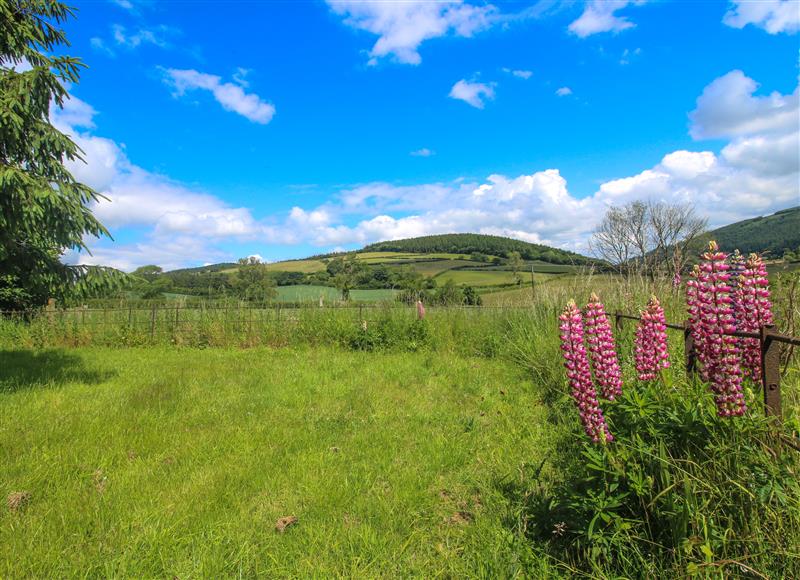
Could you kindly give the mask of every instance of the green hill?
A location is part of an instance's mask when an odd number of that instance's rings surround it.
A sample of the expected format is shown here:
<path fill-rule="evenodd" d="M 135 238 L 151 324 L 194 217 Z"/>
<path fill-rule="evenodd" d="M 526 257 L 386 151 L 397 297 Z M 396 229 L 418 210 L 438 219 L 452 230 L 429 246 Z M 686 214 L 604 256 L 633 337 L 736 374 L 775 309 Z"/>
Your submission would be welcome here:
<path fill-rule="evenodd" d="M 496 256 L 506 256 L 508 252 L 515 251 L 519 252 L 524 260 L 539 260 L 550 263 L 583 265 L 592 261 L 588 258 L 576 253 L 505 237 L 479 234 L 444 234 L 391 241 L 380 242 L 366 246 L 362 252 L 381 252 L 392 251 L 397 252 L 470 254 L 477 253 Z"/>
<path fill-rule="evenodd" d="M 722 249 L 729 252 L 738 249 L 745 255 L 751 252 L 763 253 L 769 258 L 781 258 L 786 251 L 796 251 L 800 246 L 800 206 L 780 211 L 768 216 L 763 216 L 745 220 L 724 226 L 711 231 L 703 236 L 704 241 L 712 239 L 716 240 Z"/>

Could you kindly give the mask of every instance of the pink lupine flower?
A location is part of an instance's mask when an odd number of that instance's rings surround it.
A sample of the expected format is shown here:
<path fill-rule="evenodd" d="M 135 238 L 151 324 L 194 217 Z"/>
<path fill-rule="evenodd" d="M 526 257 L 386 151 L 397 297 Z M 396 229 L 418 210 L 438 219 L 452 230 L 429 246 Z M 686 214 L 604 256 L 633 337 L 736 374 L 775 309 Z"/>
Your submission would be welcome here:
<path fill-rule="evenodd" d="M 746 261 L 737 248 L 728 258 L 730 278 L 728 284 L 731 290 L 732 305 L 733 311 L 733 316 L 738 328 L 739 322 L 744 315 L 743 307 L 741 303 L 741 296 L 740 289 L 742 282 L 741 278 L 745 271 L 746 267 Z"/>
<path fill-rule="evenodd" d="M 426 312 L 425 308 L 421 300 L 418 300 L 416 304 L 417 316 L 419 320 L 423 320 L 425 318 Z"/>
<path fill-rule="evenodd" d="M 596 294 L 592 293 L 589 302 L 586 306 L 585 325 L 586 336 L 595 380 L 600 388 L 601 394 L 604 398 L 612 401 L 621 394 L 622 384 L 621 373 L 613 335 L 605 307 Z"/>
<path fill-rule="evenodd" d="M 736 292 L 741 309 L 741 315 L 737 320 L 739 330 L 747 332 L 760 332 L 760 327 L 773 324 L 773 314 L 766 268 L 765 264 L 757 254 L 750 254 L 740 277 L 740 281 Z M 754 381 L 761 380 L 760 340 L 753 338 L 744 338 L 742 342 L 742 351 L 745 374 L 750 376 Z"/>
<path fill-rule="evenodd" d="M 742 389 L 742 380 L 739 356 L 738 339 L 728 333 L 736 330 L 733 312 L 733 300 L 731 296 L 729 266 L 726 262 L 727 255 L 719 250 L 716 242 L 710 241 L 706 252 L 702 254 L 698 291 L 699 313 L 696 330 L 704 346 L 704 375 L 710 383 L 719 415 L 725 417 L 742 415 L 747 410 Z"/>
<path fill-rule="evenodd" d="M 676 271 L 674 275 L 672 280 L 672 284 L 673 290 L 677 290 L 680 288 L 682 281 L 681 277 L 680 272 Z"/>
<path fill-rule="evenodd" d="M 705 291 L 701 284 L 702 276 L 699 265 L 695 265 L 690 273 L 690 277 L 686 284 L 686 299 L 689 318 L 690 331 L 693 339 L 695 353 L 697 360 L 700 364 L 699 371 L 702 380 L 707 381 L 708 377 L 707 373 L 708 367 L 708 350 L 707 346 L 706 335 L 701 324 L 700 307 L 700 295 Z"/>
<path fill-rule="evenodd" d="M 634 357 L 639 380 L 651 380 L 655 379 L 659 371 L 669 367 L 666 327 L 664 311 L 656 297 L 652 295 L 645 310 L 641 314 L 641 319 L 636 331 Z"/>
<path fill-rule="evenodd" d="M 600 407 L 592 380 L 587 353 L 584 344 L 584 330 L 582 316 L 574 300 L 570 300 L 559 318 L 559 324 L 562 352 L 573 399 L 579 412 L 581 422 L 588 437 L 594 442 L 609 442 L 613 440 Z"/>

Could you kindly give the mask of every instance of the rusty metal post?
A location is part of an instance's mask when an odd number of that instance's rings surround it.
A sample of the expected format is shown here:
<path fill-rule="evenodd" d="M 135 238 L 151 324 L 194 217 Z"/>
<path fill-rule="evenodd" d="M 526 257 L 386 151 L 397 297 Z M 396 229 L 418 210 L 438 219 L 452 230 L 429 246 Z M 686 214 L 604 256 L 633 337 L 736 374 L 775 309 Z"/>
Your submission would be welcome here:
<path fill-rule="evenodd" d="M 780 418 L 781 414 L 780 371 L 780 349 L 779 342 L 772 337 L 777 333 L 773 325 L 760 327 L 761 365 L 762 381 L 764 392 L 765 411 L 768 416 L 775 416 Z"/>
<path fill-rule="evenodd" d="M 696 369 L 696 353 L 694 341 L 691 331 L 691 327 L 689 321 L 684 322 L 684 339 L 685 361 L 685 369 L 687 376 L 692 376 Z"/>

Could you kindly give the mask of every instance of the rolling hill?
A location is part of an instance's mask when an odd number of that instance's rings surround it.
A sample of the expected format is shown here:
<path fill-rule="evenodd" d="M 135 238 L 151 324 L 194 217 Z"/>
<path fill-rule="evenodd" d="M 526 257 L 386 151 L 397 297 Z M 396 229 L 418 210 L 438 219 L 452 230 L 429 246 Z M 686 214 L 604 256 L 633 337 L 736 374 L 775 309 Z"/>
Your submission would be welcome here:
<path fill-rule="evenodd" d="M 722 249 L 729 252 L 738 249 L 745 255 L 752 252 L 763 253 L 767 258 L 774 259 L 779 258 L 787 251 L 796 251 L 800 246 L 800 206 L 778 211 L 771 215 L 752 218 L 724 226 L 708 232 L 702 236 L 704 242 L 711 239 L 716 240 Z"/>
<path fill-rule="evenodd" d="M 519 252 L 524 260 L 540 260 L 548 263 L 581 265 L 591 263 L 591 259 L 576 253 L 547 246 L 499 236 L 466 233 L 468 234 L 445 234 L 382 242 L 371 244 L 363 248 L 362 252 L 408 252 L 424 254 L 436 252 L 469 255 L 475 253 L 497 256 L 505 256 L 508 252 L 515 251 Z"/>

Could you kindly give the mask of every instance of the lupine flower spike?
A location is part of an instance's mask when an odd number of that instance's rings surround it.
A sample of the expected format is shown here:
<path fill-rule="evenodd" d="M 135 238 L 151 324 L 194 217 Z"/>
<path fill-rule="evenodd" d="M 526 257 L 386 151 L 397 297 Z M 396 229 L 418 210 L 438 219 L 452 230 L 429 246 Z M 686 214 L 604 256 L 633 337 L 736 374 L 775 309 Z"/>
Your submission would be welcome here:
<path fill-rule="evenodd" d="M 560 326 L 561 349 L 565 360 L 564 364 L 567 371 L 572 396 L 578 409 L 585 432 L 593 442 L 609 442 L 613 440 L 598 402 L 597 395 L 592 381 L 588 358 L 584 343 L 584 330 L 582 316 L 575 302 L 571 300 L 559 317 Z"/>
<path fill-rule="evenodd" d="M 592 292 L 589 302 L 586 306 L 585 325 L 585 332 L 595 380 L 600 390 L 602 397 L 612 401 L 621 394 L 622 384 L 621 373 L 613 335 L 605 307 L 596 294 Z"/>
<path fill-rule="evenodd" d="M 729 266 L 726 262 L 727 255 L 719 250 L 716 242 L 710 241 L 706 252 L 702 256 L 698 289 L 699 317 L 697 324 L 697 331 L 703 341 L 705 352 L 704 359 L 705 375 L 715 396 L 718 415 L 724 417 L 743 415 L 746 410 L 742 386 L 738 339 L 728 333 L 736 330 L 733 312 L 733 300 L 731 296 Z"/>
<path fill-rule="evenodd" d="M 655 296 L 651 296 L 646 309 L 641 315 L 641 319 L 636 331 L 635 342 L 635 363 L 639 380 L 654 380 L 660 370 L 669 367 L 665 317 L 663 309 Z"/>
<path fill-rule="evenodd" d="M 766 268 L 760 257 L 756 254 L 750 254 L 740 278 L 740 282 L 737 290 L 738 302 L 741 307 L 741 316 L 737 318 L 738 329 L 747 332 L 759 332 L 761 326 L 773 325 L 773 314 Z M 758 339 L 745 337 L 742 341 L 742 351 L 745 374 L 750 376 L 755 382 L 761 379 L 760 356 L 760 343 Z"/>
<path fill-rule="evenodd" d="M 743 306 L 741 302 L 742 295 L 741 292 L 743 282 L 742 277 L 746 269 L 746 261 L 737 248 L 728 258 L 728 262 L 730 266 L 729 272 L 730 276 L 728 284 L 731 290 L 730 294 L 732 301 L 733 316 L 738 329 L 741 328 L 740 322 L 744 314 Z"/>
<path fill-rule="evenodd" d="M 695 265 L 690 273 L 690 277 L 686 284 L 686 299 L 690 329 L 694 344 L 694 348 L 697 359 L 700 364 L 699 370 L 701 378 L 706 382 L 708 379 L 707 372 L 708 366 L 707 349 L 705 341 L 705 335 L 700 324 L 700 301 L 699 297 L 702 291 L 700 285 L 701 274 L 699 265 Z"/>
<path fill-rule="evenodd" d="M 672 280 L 672 284 L 673 290 L 679 290 L 682 282 L 681 276 L 680 272 L 676 271 L 674 275 Z"/>

